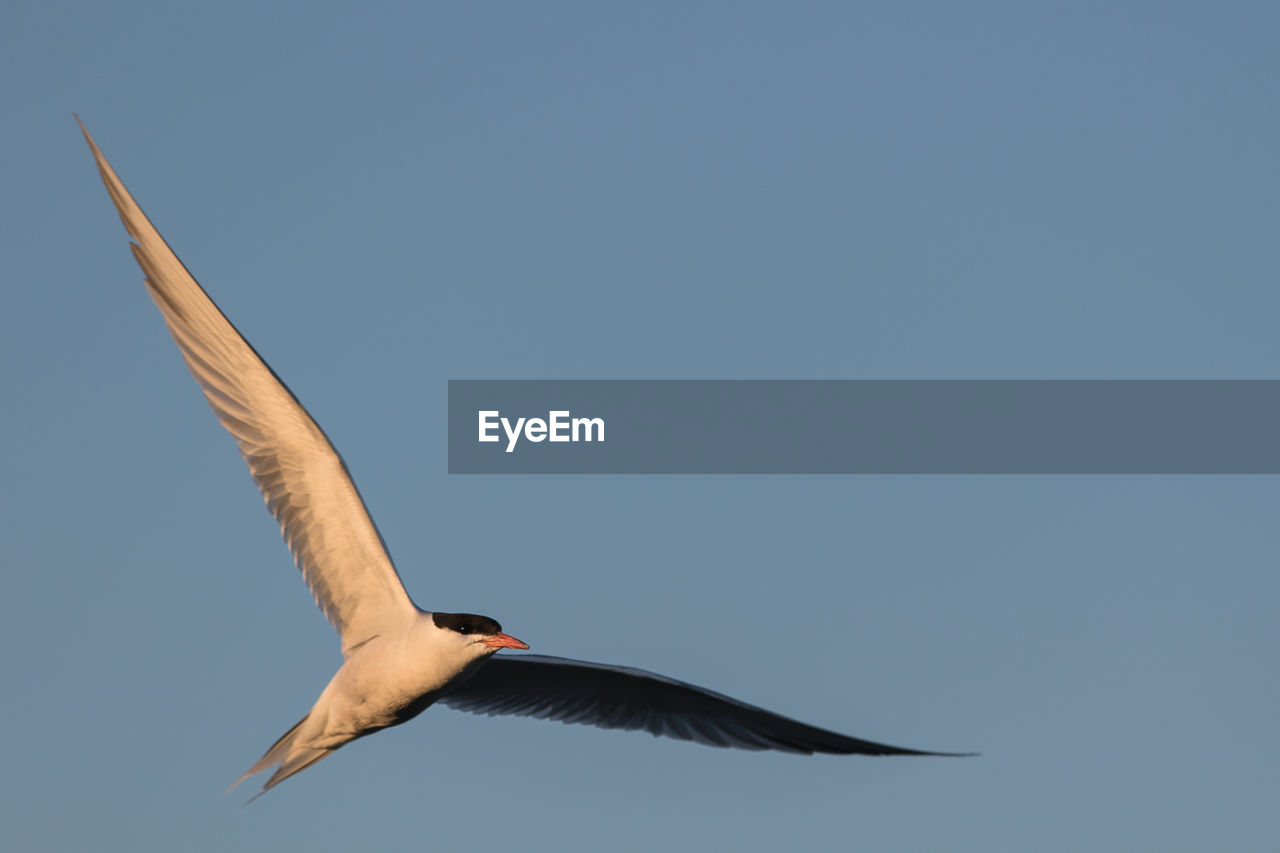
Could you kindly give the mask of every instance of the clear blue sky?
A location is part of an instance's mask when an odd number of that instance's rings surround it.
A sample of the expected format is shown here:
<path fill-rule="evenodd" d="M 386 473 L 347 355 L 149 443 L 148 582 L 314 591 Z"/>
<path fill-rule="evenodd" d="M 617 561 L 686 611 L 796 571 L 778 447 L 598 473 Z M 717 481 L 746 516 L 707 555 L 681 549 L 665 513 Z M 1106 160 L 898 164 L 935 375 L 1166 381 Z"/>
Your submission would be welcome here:
<path fill-rule="evenodd" d="M 0 9 L 3 138 L 0 539 L 4 575 L 0 846 L 11 850 L 568 849 L 1160 850 L 1271 849 L 1279 791 L 1280 479 L 1272 477 L 465 478 L 446 475 L 445 390 L 449 378 L 1279 378 L 1280 14 L 1268 3 L 611 4 L 16 3 Z M 148 299 L 71 112 L 78 111 L 159 228 L 239 327 L 302 398 L 345 455 L 413 595 L 423 607 L 489 613 L 538 651 L 643 666 L 854 735 L 920 748 L 983 751 L 969 760 L 817 758 L 739 753 L 529 720 L 475 718 L 442 709 L 347 748 L 245 809 L 221 791 L 308 709 L 339 661 L 336 637 L 314 607 L 232 445 L 208 411 Z"/>

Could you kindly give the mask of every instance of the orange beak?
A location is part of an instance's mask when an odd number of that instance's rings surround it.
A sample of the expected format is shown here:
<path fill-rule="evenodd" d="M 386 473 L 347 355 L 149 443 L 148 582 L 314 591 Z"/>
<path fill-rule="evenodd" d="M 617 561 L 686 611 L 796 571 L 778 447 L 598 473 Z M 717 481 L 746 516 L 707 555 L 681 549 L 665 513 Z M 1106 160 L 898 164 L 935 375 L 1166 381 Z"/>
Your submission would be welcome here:
<path fill-rule="evenodd" d="M 514 637 L 504 633 L 498 634 L 481 640 L 482 643 L 496 649 L 506 648 L 517 649 L 530 649 L 528 645 Z"/>

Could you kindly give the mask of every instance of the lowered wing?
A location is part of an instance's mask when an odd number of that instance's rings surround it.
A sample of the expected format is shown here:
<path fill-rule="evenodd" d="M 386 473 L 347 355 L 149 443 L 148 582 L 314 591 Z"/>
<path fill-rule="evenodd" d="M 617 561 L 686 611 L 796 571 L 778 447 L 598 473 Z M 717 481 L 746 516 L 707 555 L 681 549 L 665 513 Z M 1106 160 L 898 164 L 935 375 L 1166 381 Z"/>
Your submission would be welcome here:
<path fill-rule="evenodd" d="M 437 701 L 456 710 L 489 715 L 517 715 L 615 729 L 647 731 L 651 734 L 718 747 L 803 753 L 886 755 L 953 755 L 913 750 L 862 740 L 802 723 L 709 690 L 643 670 L 541 655 L 495 656 L 463 683 L 451 688 Z"/>

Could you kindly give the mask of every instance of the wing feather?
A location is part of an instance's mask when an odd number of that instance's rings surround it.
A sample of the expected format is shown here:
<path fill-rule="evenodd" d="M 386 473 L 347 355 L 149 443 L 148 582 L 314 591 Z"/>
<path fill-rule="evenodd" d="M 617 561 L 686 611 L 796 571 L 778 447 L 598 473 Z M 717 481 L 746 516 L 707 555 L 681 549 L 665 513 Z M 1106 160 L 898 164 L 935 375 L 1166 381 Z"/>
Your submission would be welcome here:
<path fill-rule="evenodd" d="M 518 715 L 614 729 L 647 731 L 651 734 L 719 747 L 804 753 L 887 755 L 955 755 L 914 750 L 862 740 L 811 726 L 712 691 L 643 670 L 540 655 L 495 656 L 465 682 L 452 687 L 437 701 L 456 710 L 488 715 Z"/>
<path fill-rule="evenodd" d="M 234 438 L 317 603 L 349 648 L 378 633 L 389 622 L 414 616 L 418 612 L 405 590 L 384 544 L 341 457 L 320 428 L 286 386 L 215 305 L 138 206 L 87 131 L 81 126 L 108 192 L 130 237 L 132 253 L 144 274 L 146 284 L 190 370 L 219 421 Z"/>

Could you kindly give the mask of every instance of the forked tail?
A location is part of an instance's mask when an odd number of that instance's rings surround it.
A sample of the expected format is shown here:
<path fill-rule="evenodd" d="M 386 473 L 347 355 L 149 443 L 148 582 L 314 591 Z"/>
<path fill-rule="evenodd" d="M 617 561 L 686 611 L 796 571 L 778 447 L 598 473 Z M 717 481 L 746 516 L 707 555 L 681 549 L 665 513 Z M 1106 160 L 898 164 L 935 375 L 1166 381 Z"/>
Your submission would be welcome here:
<path fill-rule="evenodd" d="M 324 758 L 334 750 L 299 746 L 297 742 L 304 725 L 312 714 L 308 714 L 273 744 L 259 760 L 227 789 L 228 793 L 248 778 L 277 765 L 276 769 L 260 791 L 248 800 L 245 805 L 252 802 L 286 779 Z"/>

